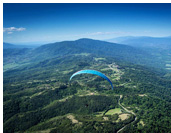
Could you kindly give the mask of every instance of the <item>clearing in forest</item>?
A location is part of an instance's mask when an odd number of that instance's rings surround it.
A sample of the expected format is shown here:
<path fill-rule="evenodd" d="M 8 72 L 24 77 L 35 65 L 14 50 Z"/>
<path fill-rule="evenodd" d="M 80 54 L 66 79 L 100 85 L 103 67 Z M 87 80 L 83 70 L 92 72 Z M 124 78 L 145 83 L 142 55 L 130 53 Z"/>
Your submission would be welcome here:
<path fill-rule="evenodd" d="M 144 122 L 143 122 L 141 119 L 139 123 L 143 126 L 145 126 Z"/>
<path fill-rule="evenodd" d="M 130 115 L 128 114 L 120 114 L 119 117 L 121 120 L 125 120 L 129 118 Z"/>
<path fill-rule="evenodd" d="M 144 96 L 148 96 L 145 94 L 139 94 L 139 96 L 143 97 Z"/>
<path fill-rule="evenodd" d="M 68 115 L 67 118 L 71 120 L 73 124 L 81 124 L 83 123 L 78 121 L 78 119 L 77 121 L 73 115 Z"/>
<path fill-rule="evenodd" d="M 114 109 L 110 109 L 107 113 L 106 111 L 105 115 L 112 115 L 118 113 L 116 114 L 122 113 L 120 108 L 116 108 Z"/>

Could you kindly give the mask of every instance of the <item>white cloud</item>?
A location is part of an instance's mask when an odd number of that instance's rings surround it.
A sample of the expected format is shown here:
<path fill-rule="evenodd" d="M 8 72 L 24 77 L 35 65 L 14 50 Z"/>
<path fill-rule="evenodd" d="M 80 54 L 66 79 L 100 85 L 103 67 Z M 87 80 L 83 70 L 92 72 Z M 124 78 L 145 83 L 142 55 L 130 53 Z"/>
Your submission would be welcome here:
<path fill-rule="evenodd" d="M 10 27 L 8 28 L 3 28 L 3 32 L 7 32 L 7 34 L 11 34 L 16 31 L 23 31 L 27 29 L 22 27 L 18 28 L 14 27 Z"/>
<path fill-rule="evenodd" d="M 7 34 L 12 34 L 14 32 L 7 32 Z"/>
<path fill-rule="evenodd" d="M 17 28 L 16 31 L 23 31 L 27 29 L 22 27 L 21 28 Z"/>
<path fill-rule="evenodd" d="M 87 34 L 89 35 L 103 35 L 105 33 L 103 32 L 96 32 L 92 33 Z"/>
<path fill-rule="evenodd" d="M 100 36 L 113 35 L 123 35 L 132 34 L 130 32 L 122 31 L 117 31 L 113 32 L 88 32 L 81 34 L 77 34 L 73 35 L 75 34 L 71 35 L 65 35 L 65 37 L 84 37 L 97 36 L 95 37 Z M 60 37 L 64 37 L 62 36 L 57 36 Z"/>
<path fill-rule="evenodd" d="M 117 32 L 100 32 L 88 33 L 84 34 L 87 35 L 91 35 L 89 36 L 98 35 L 104 35 L 117 34 L 125 34 L 129 32 L 115 31 Z"/>

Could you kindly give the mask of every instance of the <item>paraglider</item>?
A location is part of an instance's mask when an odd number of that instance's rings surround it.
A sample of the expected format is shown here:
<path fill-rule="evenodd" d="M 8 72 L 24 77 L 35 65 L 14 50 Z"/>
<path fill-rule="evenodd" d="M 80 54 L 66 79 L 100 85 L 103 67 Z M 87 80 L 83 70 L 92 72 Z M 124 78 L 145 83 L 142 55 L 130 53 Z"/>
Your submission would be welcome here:
<path fill-rule="evenodd" d="M 70 80 L 75 76 L 79 74 L 83 74 L 87 73 L 88 74 L 92 74 L 97 75 L 105 79 L 111 84 L 111 86 L 113 91 L 113 87 L 112 83 L 108 77 L 102 73 L 98 71 L 94 70 L 83 70 L 79 71 L 73 74 L 70 78 Z"/>

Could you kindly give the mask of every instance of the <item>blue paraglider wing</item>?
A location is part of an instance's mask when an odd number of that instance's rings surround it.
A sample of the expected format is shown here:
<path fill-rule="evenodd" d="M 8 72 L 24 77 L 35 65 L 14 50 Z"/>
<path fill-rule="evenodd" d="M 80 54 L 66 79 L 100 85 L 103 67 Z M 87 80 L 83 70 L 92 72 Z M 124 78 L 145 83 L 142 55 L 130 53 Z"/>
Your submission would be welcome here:
<path fill-rule="evenodd" d="M 112 83 L 108 77 L 102 73 L 98 71 L 94 70 L 83 70 L 79 71 L 73 74 L 70 78 L 70 80 L 75 76 L 79 74 L 84 74 L 84 73 L 97 75 L 105 79 L 111 84 L 111 86 L 113 91 L 113 87 Z"/>

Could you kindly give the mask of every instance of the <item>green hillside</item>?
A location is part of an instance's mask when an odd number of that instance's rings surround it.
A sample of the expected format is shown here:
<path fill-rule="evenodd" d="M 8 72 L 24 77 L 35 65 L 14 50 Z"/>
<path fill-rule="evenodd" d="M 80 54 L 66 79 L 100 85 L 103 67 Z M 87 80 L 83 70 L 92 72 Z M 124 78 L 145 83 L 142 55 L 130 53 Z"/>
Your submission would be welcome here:
<path fill-rule="evenodd" d="M 4 72 L 4 93 L 3 97 L 4 101 L 4 132 L 37 132 L 41 131 L 48 132 L 117 132 L 125 126 L 126 127 L 122 130 L 128 132 L 139 132 L 143 131 L 150 132 L 157 132 L 159 131 L 166 132 L 170 131 L 170 127 L 171 123 L 169 109 L 170 111 L 171 91 L 171 80 L 161 77 L 160 73 L 156 73 L 154 70 L 125 62 L 119 60 L 114 58 L 82 53 L 84 54 L 77 54 L 53 58 L 38 62 L 33 63 L 26 66 L 22 66 L 15 69 Z M 82 69 L 92 69 L 100 71 L 110 78 L 114 86 L 114 90 L 112 91 L 110 84 L 105 80 L 97 76 L 87 74 L 74 77 L 70 83 L 68 78 L 75 72 Z M 111 110 L 115 110 L 120 108 L 122 112 L 110 112 Z M 118 103 L 120 97 L 120 102 L 127 110 L 121 107 Z"/>
<path fill-rule="evenodd" d="M 37 48 L 33 49 L 25 50 L 27 49 L 6 49 L 4 53 L 4 70 L 8 70 L 13 68 L 12 66 L 24 65 L 29 63 L 33 63 L 45 60 L 45 59 L 49 59 L 59 57 L 78 54 L 77 55 L 84 53 L 88 54 L 92 54 L 101 56 L 112 57 L 123 61 L 141 65 L 146 66 L 157 68 L 165 68 L 165 62 L 158 58 L 154 55 L 151 54 L 151 52 L 146 52 L 145 50 L 141 50 L 130 46 L 113 43 L 111 43 L 103 41 L 88 39 L 78 39 L 80 40 L 72 41 L 66 41 L 49 44 L 43 45 Z M 9 62 L 11 63 L 9 68 Z"/>

